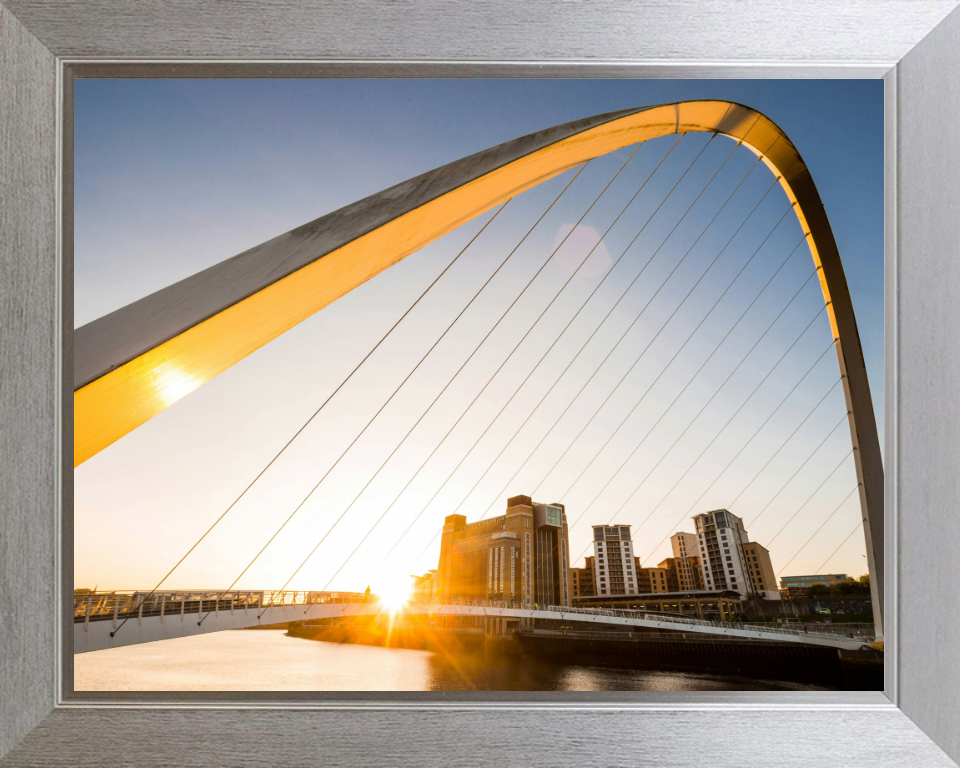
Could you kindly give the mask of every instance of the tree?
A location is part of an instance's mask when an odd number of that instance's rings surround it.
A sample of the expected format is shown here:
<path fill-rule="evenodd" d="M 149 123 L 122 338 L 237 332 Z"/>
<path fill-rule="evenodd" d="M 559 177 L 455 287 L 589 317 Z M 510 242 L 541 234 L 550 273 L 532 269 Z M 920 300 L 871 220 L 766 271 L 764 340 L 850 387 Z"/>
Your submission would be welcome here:
<path fill-rule="evenodd" d="M 835 596 L 848 596 L 860 593 L 860 584 L 855 580 L 848 577 L 847 579 L 832 586 L 832 591 Z"/>
<path fill-rule="evenodd" d="M 857 579 L 850 577 L 843 581 L 831 585 L 823 584 L 812 585 L 807 591 L 807 598 L 824 599 L 834 597 L 857 597 L 870 594 L 870 579 L 868 573 Z"/>
<path fill-rule="evenodd" d="M 824 598 L 830 595 L 830 589 L 827 585 L 817 583 L 808 588 L 807 593 L 808 598 Z"/>

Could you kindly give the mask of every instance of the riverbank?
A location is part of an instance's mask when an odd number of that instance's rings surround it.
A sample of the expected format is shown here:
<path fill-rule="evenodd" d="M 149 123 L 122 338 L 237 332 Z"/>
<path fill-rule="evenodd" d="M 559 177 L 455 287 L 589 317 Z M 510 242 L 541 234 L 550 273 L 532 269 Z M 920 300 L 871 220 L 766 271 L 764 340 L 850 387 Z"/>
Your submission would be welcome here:
<path fill-rule="evenodd" d="M 451 663 L 462 663 L 465 658 L 472 664 L 490 663 L 500 659 L 583 665 L 600 668 L 611 666 L 645 671 L 702 673 L 753 678 L 759 681 L 786 682 L 840 690 L 883 690 L 883 652 L 878 650 L 842 652 L 830 648 L 773 642 L 714 640 L 692 636 L 661 636 L 654 633 L 596 632 L 569 633 L 535 630 L 501 636 L 484 635 L 480 630 L 395 626 L 374 621 L 295 623 L 288 630 L 288 636 L 323 642 L 430 651 Z"/>

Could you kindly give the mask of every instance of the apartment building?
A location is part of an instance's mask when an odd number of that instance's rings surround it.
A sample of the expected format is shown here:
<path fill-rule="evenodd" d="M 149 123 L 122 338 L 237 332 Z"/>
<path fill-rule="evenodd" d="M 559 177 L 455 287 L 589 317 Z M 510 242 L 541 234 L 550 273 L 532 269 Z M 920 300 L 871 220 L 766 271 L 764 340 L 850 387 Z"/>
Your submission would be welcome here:
<path fill-rule="evenodd" d="M 701 564 L 700 553 L 697 535 L 693 533 L 677 532 L 671 538 L 673 557 L 676 561 L 678 587 L 678 591 L 689 591 L 706 589 Z"/>
<path fill-rule="evenodd" d="M 766 548 L 755 542 L 747 542 L 744 546 L 747 573 L 755 592 L 767 600 L 782 600 L 778 587 L 769 552 Z"/>
<path fill-rule="evenodd" d="M 594 539 L 594 582 L 596 595 L 616 595 L 635 594 L 638 590 L 638 583 L 636 577 L 636 565 L 629 526 L 598 525 L 593 527 Z"/>
<path fill-rule="evenodd" d="M 695 516 L 694 520 L 704 582 L 707 590 L 735 590 L 745 597 L 757 596 L 774 600 L 781 600 L 768 550 L 755 542 L 751 542 L 740 518 L 724 508 Z"/>
<path fill-rule="evenodd" d="M 571 588 L 572 597 L 581 597 L 592 596 L 596 594 L 594 577 L 595 567 L 595 556 L 587 556 L 585 559 L 586 563 L 584 568 L 570 568 Z"/>

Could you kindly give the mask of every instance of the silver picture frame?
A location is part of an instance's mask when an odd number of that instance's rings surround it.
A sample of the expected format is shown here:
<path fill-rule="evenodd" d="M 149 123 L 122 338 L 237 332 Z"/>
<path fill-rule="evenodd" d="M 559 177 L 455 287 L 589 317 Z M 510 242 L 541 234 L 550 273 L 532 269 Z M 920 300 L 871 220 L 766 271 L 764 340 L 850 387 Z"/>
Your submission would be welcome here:
<path fill-rule="evenodd" d="M 416 3 L 328 0 L 223 3 L 216 0 L 0 0 L 0 765 L 481 765 L 952 766 L 959 762 L 960 616 L 957 605 L 960 478 L 960 344 L 960 247 L 960 16 L 956 0 L 844 0 L 611 3 L 424 0 Z M 71 81 L 77 76 L 175 77 L 883 77 L 885 84 L 885 462 L 886 663 L 884 692 L 455 694 L 137 696 L 79 697 L 72 693 L 71 615 L 61 596 L 72 591 L 72 376 L 72 247 Z"/>

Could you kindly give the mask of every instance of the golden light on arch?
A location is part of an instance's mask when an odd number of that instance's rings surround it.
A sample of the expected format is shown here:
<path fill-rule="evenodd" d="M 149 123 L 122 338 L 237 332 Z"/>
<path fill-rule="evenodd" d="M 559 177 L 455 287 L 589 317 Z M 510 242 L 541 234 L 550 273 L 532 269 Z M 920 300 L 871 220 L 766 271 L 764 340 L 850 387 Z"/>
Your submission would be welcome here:
<path fill-rule="evenodd" d="M 576 133 L 522 156 L 402 214 L 261 289 L 75 390 L 74 402 L 74 462 L 76 466 L 172 404 L 168 391 L 155 385 L 172 369 L 195 389 L 235 363 L 391 265 L 504 201 L 585 161 L 642 141 L 680 132 L 717 132 L 737 140 L 758 154 L 778 177 L 791 202 L 797 201 L 792 182 L 807 171 L 792 143 L 772 121 L 750 108 L 724 101 L 696 101 L 645 108 Z M 804 226 L 802 204 L 795 208 Z M 171 388 L 186 394 L 187 386 Z"/>
<path fill-rule="evenodd" d="M 169 363 L 164 363 L 149 372 L 157 397 L 163 401 L 168 407 L 199 387 L 203 382 L 188 373 Z"/>
<path fill-rule="evenodd" d="M 794 144 L 770 118 L 746 106 L 726 101 L 700 100 L 626 110 L 549 129 L 453 163 L 413 180 L 407 195 L 391 189 L 283 235 L 200 274 L 208 282 L 173 291 L 168 304 L 159 303 L 154 295 L 112 314 L 133 320 L 129 334 L 121 321 L 97 323 L 108 330 L 104 339 L 89 342 L 100 356 L 88 378 L 74 385 L 74 462 L 76 466 L 273 339 L 380 272 L 466 222 L 530 188 L 591 159 L 646 140 L 677 133 L 708 132 L 728 136 L 755 152 L 778 179 L 801 225 L 818 272 L 839 361 L 850 422 L 862 507 L 870 523 L 864 527 L 877 617 L 883 614 L 883 467 L 869 387 L 853 309 L 837 246 L 816 186 Z M 196 302 L 204 287 L 217 287 L 219 278 L 244 286 L 241 294 L 203 314 L 190 314 L 169 339 L 154 341 L 155 326 L 177 316 L 177 308 Z M 264 279 L 251 288 L 248 274 L 269 263 L 307 256 L 307 262 L 277 279 Z M 323 240 L 317 225 L 340 227 L 341 245 L 314 253 L 311 244 Z M 380 225 L 359 226 L 375 210 Z M 349 219 L 357 227 L 344 239 L 342 224 Z M 436 188 L 447 189 L 430 198 Z"/>

